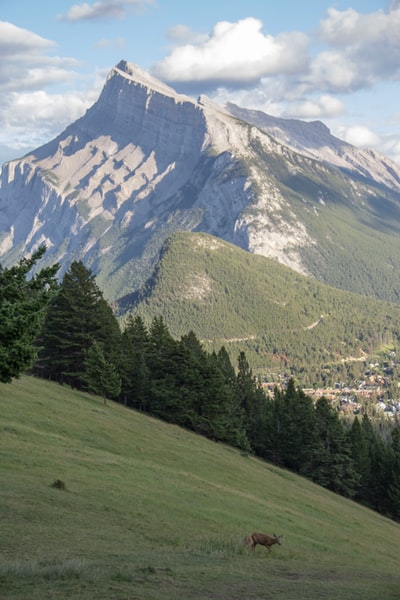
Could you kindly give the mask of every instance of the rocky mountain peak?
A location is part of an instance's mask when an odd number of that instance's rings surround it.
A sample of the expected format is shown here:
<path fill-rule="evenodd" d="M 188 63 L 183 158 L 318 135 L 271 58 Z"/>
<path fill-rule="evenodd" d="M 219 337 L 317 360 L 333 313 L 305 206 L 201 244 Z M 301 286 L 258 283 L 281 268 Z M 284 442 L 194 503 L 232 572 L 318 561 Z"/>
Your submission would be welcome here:
<path fill-rule="evenodd" d="M 150 94 L 156 92 L 164 96 L 173 98 L 177 101 L 193 103 L 193 100 L 187 96 L 178 93 L 172 88 L 154 77 L 134 63 L 129 62 L 125 60 L 121 60 L 114 68 L 112 68 L 106 80 L 105 86 L 114 76 L 124 77 L 135 85 L 139 85 L 147 89 Z"/>
<path fill-rule="evenodd" d="M 79 119 L 70 125 L 57 137 L 23 158 L 3 165 L 0 183 L 0 261 L 7 267 L 43 244 L 47 245 L 46 261 L 59 261 L 64 271 L 73 260 L 81 260 L 94 271 L 102 288 L 111 300 L 134 291 L 150 276 L 164 241 L 173 231 L 204 231 L 251 252 L 271 257 L 300 272 L 329 280 L 329 257 L 332 247 L 346 247 L 339 235 L 332 227 L 332 213 L 325 215 L 324 207 L 350 207 L 367 229 L 397 217 L 400 203 L 400 168 L 377 154 L 358 150 L 332 136 L 323 124 L 280 119 L 232 105 L 219 106 L 202 94 L 197 101 L 179 93 L 133 64 L 122 60 L 110 72 L 97 102 Z M 362 234 L 369 240 L 369 230 Z"/>

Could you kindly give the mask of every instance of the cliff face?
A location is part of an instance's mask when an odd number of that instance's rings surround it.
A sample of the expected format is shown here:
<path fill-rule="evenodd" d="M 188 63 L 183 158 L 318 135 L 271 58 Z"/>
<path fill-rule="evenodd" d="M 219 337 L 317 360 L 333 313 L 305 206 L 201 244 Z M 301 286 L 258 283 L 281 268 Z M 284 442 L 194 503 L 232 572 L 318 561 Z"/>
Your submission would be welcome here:
<path fill-rule="evenodd" d="M 326 280 L 327 259 L 326 230 L 320 237 L 321 223 L 327 223 L 324 207 L 347 206 L 382 222 L 390 216 L 399 228 L 400 169 L 382 157 L 368 156 L 333 138 L 322 124 L 276 121 L 271 117 L 229 105 L 222 109 L 203 96 L 196 101 L 181 95 L 132 64 L 121 62 L 110 72 L 100 97 L 82 118 L 73 123 L 55 139 L 30 154 L 3 166 L 0 191 L 0 262 L 7 267 L 42 244 L 47 245 L 46 262 L 60 261 L 63 272 L 73 260 L 81 260 L 96 273 L 99 284 L 111 300 L 133 291 L 147 279 L 158 257 L 159 250 L 168 235 L 177 230 L 195 230 L 213 234 L 252 252 L 272 257 L 302 273 L 309 273 Z M 330 243 L 338 245 L 332 229 Z"/>
<path fill-rule="evenodd" d="M 46 243 L 54 258 L 61 261 L 79 258 L 96 264 L 108 248 L 123 237 L 128 244 L 136 244 L 136 229 L 140 238 L 149 237 L 155 222 L 163 211 L 163 204 L 184 185 L 200 158 L 207 128 L 202 112 L 194 102 L 175 94 L 172 90 L 153 81 L 140 71 L 121 62 L 110 74 L 98 101 L 83 117 L 71 125 L 57 138 L 24 158 L 4 165 L 2 176 L 0 208 L 1 243 L 0 250 L 5 262 L 12 262 L 39 244 Z"/>

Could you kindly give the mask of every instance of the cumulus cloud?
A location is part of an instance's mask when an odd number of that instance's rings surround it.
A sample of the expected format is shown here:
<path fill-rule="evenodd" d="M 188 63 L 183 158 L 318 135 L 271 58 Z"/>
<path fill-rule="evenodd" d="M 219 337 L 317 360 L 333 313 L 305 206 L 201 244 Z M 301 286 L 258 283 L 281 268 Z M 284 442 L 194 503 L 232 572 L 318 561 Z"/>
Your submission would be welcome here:
<path fill-rule="evenodd" d="M 352 60 L 351 56 L 343 52 L 335 50 L 329 50 L 320 53 L 313 61 L 311 68 L 311 74 L 309 79 L 310 87 L 335 92 L 349 92 L 366 86 L 365 76 L 363 77 L 358 66 L 357 61 Z M 372 82 L 372 78 L 370 74 L 368 84 L 369 86 Z"/>
<path fill-rule="evenodd" d="M 392 158 L 392 159 L 400 164 L 400 139 L 397 138 L 393 137 L 384 138 L 380 145 L 380 150 L 386 155 Z"/>
<path fill-rule="evenodd" d="M 328 45 L 329 49 L 318 54 L 313 62 L 312 69 L 312 82 L 326 90 L 332 90 L 350 91 L 369 87 L 381 80 L 398 80 L 400 76 L 400 47 L 399 42 L 400 20 L 400 4 L 398 0 L 390 5 L 388 12 L 380 10 L 367 14 L 361 14 L 352 9 L 341 11 L 331 8 L 327 10 L 326 17 L 320 22 L 319 33 L 321 41 Z"/>
<path fill-rule="evenodd" d="M 72 68 L 77 65 L 76 61 L 67 58 L 51 57 L 47 55 L 47 51 L 55 47 L 55 43 L 31 32 L 17 27 L 9 23 L 0 21 L 0 51 L 2 58 L 0 62 L 0 94 L 10 89 L 37 89 L 46 85 L 70 79 L 77 75 L 73 73 Z"/>
<path fill-rule="evenodd" d="M 77 95 L 76 93 L 62 94 L 49 94 L 42 90 L 30 93 L 12 94 L 10 101 L 13 106 L 13 112 L 12 116 L 7 123 L 17 131 L 21 125 L 39 129 L 38 122 L 43 126 L 47 121 L 48 125 L 47 129 L 52 129 L 55 123 L 65 122 L 65 107 L 67 103 L 69 107 L 69 112 L 67 119 L 73 117 L 78 118 L 84 110 L 86 105 L 86 99 L 84 95 Z"/>
<path fill-rule="evenodd" d="M 24 152 L 47 141 L 84 112 L 90 100 L 86 92 L 64 93 L 52 93 L 44 90 L 62 86 L 78 79 L 78 74 L 75 70 L 78 61 L 68 58 L 63 58 L 49 55 L 56 47 L 55 43 L 26 30 L 6 22 L 0 22 L 0 50 L 2 58 L 0 62 L 0 144 L 9 150 L 8 157 L 0 156 L 1 162 L 7 158 L 19 155 L 19 150 Z"/>
<path fill-rule="evenodd" d="M 169 31 L 169 37 L 175 45 L 168 55 L 153 67 L 153 74 L 173 85 L 179 85 L 185 92 L 191 89 L 216 90 L 221 87 L 236 89 L 240 86 L 259 85 L 262 80 L 267 84 L 277 77 L 286 81 L 293 90 L 301 91 L 301 95 L 347 93 L 371 87 L 383 80 L 400 80 L 400 46 L 398 42 L 400 27 L 400 0 L 393 0 L 387 9 L 364 14 L 351 9 L 341 11 L 330 7 L 320 24 L 315 38 L 298 32 L 283 33 L 275 36 L 264 33 L 262 21 L 250 17 L 235 22 L 219 21 L 208 35 L 197 34 L 183 25 L 179 25 Z"/>
<path fill-rule="evenodd" d="M 151 70 L 153 74 L 183 92 L 205 92 L 218 102 L 230 101 L 246 107 L 261 110 L 277 116 L 314 120 L 334 119 L 346 112 L 345 95 L 376 86 L 381 82 L 400 79 L 400 46 L 398 42 L 400 27 L 400 0 L 392 0 L 387 9 L 364 14 L 351 9 L 345 10 L 329 9 L 321 21 L 318 30 L 309 36 L 298 32 L 289 32 L 278 35 L 265 34 L 261 20 L 249 17 L 235 22 L 218 22 L 207 37 L 181 25 L 169 30 L 169 39 L 175 44 L 170 53 Z M 371 132 L 356 128 L 345 132 L 350 142 L 365 145 L 379 144 L 379 139 Z"/>
<path fill-rule="evenodd" d="M 74 120 L 80 117 L 88 106 L 94 101 L 92 94 L 84 93 L 51 94 L 39 90 L 34 92 L 24 93 L 13 93 L 8 96 L 8 102 L 0 105 L 0 147 L 8 148 L 8 155 L 0 157 L 2 163 L 6 159 L 15 158 L 43 144 L 53 138 Z M 9 146 L 12 139 L 12 148 Z"/>
<path fill-rule="evenodd" d="M 102 0 L 91 3 L 86 2 L 81 4 L 74 4 L 67 13 L 58 16 L 58 20 L 62 21 L 75 22 L 86 20 L 99 20 L 107 18 L 123 18 L 126 14 L 129 8 L 133 7 L 137 9 L 149 4 L 153 4 L 153 0 Z"/>
<path fill-rule="evenodd" d="M 25 57 L 27 52 L 37 54 L 55 46 L 54 42 L 45 39 L 40 36 L 25 29 L 20 28 L 6 21 L 0 21 L 0 50 L 2 57 L 6 56 L 21 60 Z"/>
<path fill-rule="evenodd" d="M 341 130 L 340 135 L 342 139 L 355 146 L 364 148 L 378 146 L 381 141 L 380 137 L 372 131 L 367 127 L 363 125 L 354 125 Z"/>
<path fill-rule="evenodd" d="M 212 82 L 216 85 L 235 85 L 239 83 L 247 84 L 259 81 L 262 77 L 275 75 L 279 73 L 294 73 L 304 71 L 308 60 L 308 41 L 305 35 L 297 32 L 275 36 L 262 34 L 262 21 L 254 18 L 246 18 L 234 23 L 225 21 L 218 22 L 205 40 L 198 43 L 189 43 L 175 47 L 167 57 L 154 66 L 153 71 L 154 75 L 170 82 Z"/>
<path fill-rule="evenodd" d="M 337 98 L 329 95 L 322 95 L 318 98 L 314 98 L 306 99 L 300 102 L 289 105 L 285 112 L 285 116 L 289 117 L 293 117 L 301 119 L 332 118 L 341 115 L 345 112 L 345 108 L 343 102 Z"/>

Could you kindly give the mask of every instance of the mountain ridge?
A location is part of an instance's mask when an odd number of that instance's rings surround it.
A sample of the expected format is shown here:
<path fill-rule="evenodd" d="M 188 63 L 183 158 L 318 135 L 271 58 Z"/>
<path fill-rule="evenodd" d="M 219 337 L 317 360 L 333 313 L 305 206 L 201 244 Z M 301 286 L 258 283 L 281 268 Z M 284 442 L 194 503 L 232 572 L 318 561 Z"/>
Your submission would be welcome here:
<path fill-rule="evenodd" d="M 269 115 L 260 111 L 246 109 L 228 102 L 225 107 L 231 114 L 245 121 L 252 123 L 281 142 L 294 150 L 317 160 L 322 160 L 339 168 L 352 170 L 364 176 L 373 170 L 375 180 L 398 191 L 400 187 L 400 175 L 397 163 L 375 150 L 354 148 L 351 144 L 332 135 L 328 127 L 321 121 L 306 122 L 294 119 L 285 119 Z"/>
<path fill-rule="evenodd" d="M 233 106 L 220 107 L 203 95 L 197 101 L 180 94 L 131 63 L 123 60 L 110 71 L 98 100 L 88 111 L 53 140 L 22 158 L 5 164 L 1 174 L 0 197 L 0 261 L 7 267 L 43 244 L 47 245 L 46 262 L 61 262 L 61 275 L 73 260 L 82 260 L 95 274 L 108 299 L 116 300 L 139 289 L 149 277 L 157 262 L 162 244 L 174 231 L 203 231 L 234 244 L 249 252 L 273 258 L 298 272 L 312 276 L 331 285 L 397 301 L 400 275 L 394 256 L 400 251 L 400 168 L 377 155 L 356 149 L 332 137 L 324 125 L 281 120 Z M 303 130 L 320 141 L 311 149 Z M 329 147 L 329 152 L 321 153 L 321 144 Z"/>

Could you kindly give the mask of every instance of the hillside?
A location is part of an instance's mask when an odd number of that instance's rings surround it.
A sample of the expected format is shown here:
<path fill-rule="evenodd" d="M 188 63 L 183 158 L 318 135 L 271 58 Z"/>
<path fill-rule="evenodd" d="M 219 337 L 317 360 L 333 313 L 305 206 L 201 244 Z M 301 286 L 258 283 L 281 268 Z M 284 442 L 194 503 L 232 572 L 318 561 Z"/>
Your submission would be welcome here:
<path fill-rule="evenodd" d="M 244 349 L 253 368 L 265 373 L 293 368 L 298 376 L 302 372 L 307 384 L 318 380 L 320 372 L 328 367 L 335 381 L 347 364 L 356 368 L 361 359 L 369 359 L 387 347 L 398 347 L 400 328 L 400 308 L 398 304 L 391 304 L 333 288 L 296 272 L 270 259 L 249 253 L 209 235 L 181 232 L 171 236 L 164 245 L 161 257 L 153 276 L 141 293 L 125 300 L 134 314 L 140 314 L 146 321 L 161 313 L 173 336 L 179 337 L 192 329 L 208 348 L 217 349 L 224 345 L 236 361 L 239 351 Z"/>
<path fill-rule="evenodd" d="M 1 436 L 1 500 L 2 534 L 0 576 L 0 596 L 8 600 L 71 598 L 104 600 L 121 599 L 214 599 L 249 600 L 263 597 L 279 600 L 332 598 L 369 600 L 398 598 L 399 577 L 400 526 L 354 503 L 337 496 L 301 478 L 233 450 L 115 404 L 104 406 L 101 399 L 25 376 L 11 385 L 0 384 Z M 241 538 L 255 529 L 284 535 L 281 547 L 275 545 L 269 557 L 260 546 L 253 557 L 242 547 Z M 65 483 L 66 491 L 51 486 L 57 478 Z"/>

